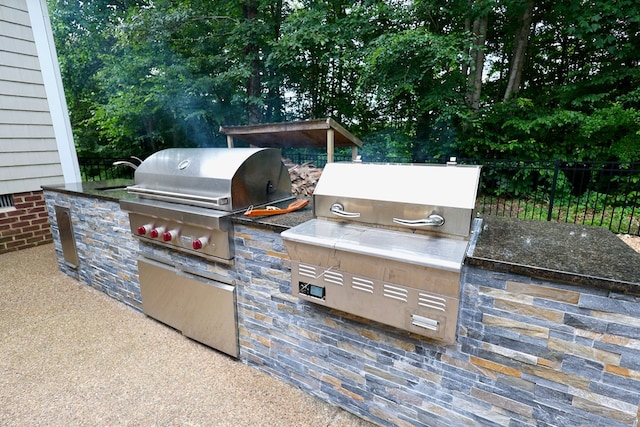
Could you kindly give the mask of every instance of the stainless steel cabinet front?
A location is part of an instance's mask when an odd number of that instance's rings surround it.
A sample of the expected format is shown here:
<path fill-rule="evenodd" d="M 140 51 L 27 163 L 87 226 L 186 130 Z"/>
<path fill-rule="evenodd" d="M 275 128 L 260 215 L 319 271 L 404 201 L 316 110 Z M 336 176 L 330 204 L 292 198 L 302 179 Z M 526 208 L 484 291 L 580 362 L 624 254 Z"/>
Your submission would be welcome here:
<path fill-rule="evenodd" d="M 141 257 L 138 261 L 143 312 L 149 316 L 179 330 L 186 336 L 234 357 L 239 357 L 235 286 L 233 286 L 183 271 L 172 265 Z"/>

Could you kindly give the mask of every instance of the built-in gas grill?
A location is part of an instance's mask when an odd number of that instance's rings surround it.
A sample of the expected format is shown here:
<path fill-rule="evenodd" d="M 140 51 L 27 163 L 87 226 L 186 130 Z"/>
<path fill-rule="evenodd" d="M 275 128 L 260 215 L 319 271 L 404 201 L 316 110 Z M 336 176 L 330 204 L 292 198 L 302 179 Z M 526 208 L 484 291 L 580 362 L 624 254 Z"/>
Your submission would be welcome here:
<path fill-rule="evenodd" d="M 143 243 L 137 260 L 143 312 L 150 316 L 181 331 L 184 335 L 235 357 L 239 355 L 235 283 L 230 277 L 210 271 L 206 262 L 212 261 L 230 264 L 234 258 L 232 215 L 253 206 L 257 207 L 291 198 L 291 183 L 288 171 L 282 164 L 280 150 L 269 148 L 195 148 L 164 150 L 151 155 L 135 171 L 135 184 L 126 189 L 137 198 L 120 201 L 121 208 L 129 212 L 131 232 Z M 176 256 L 175 250 L 190 256 Z M 158 247 L 166 250 L 148 250 Z"/>
<path fill-rule="evenodd" d="M 217 261 L 228 262 L 233 258 L 233 246 L 231 216 L 252 206 L 258 206 L 291 198 L 291 181 L 287 170 L 282 163 L 279 150 L 268 148 L 175 148 L 157 152 L 146 159 L 135 171 L 135 185 L 128 187 L 128 192 L 139 196 L 133 200 L 123 200 L 120 207 L 129 212 L 131 231 L 137 237 L 148 242 Z"/>
<path fill-rule="evenodd" d="M 448 343 L 455 341 L 459 300 L 461 269 L 471 239 L 474 222 L 474 208 L 480 173 L 479 166 L 431 165 L 334 163 L 326 165 L 313 196 L 315 218 L 281 233 L 291 260 L 292 280 L 292 293 L 306 300 Z"/>

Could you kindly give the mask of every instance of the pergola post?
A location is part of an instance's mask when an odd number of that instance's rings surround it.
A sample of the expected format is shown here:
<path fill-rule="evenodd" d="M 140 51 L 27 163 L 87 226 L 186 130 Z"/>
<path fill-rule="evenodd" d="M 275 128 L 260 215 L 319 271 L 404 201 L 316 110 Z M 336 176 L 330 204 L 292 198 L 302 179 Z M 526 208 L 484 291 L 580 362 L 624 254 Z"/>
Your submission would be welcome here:
<path fill-rule="evenodd" d="M 332 130 L 330 127 L 327 131 L 327 163 L 332 163 L 334 160 L 334 141 L 335 137 L 333 128 Z"/>
<path fill-rule="evenodd" d="M 226 136 L 228 148 L 234 148 L 234 141 L 233 136 L 229 135 Z"/>

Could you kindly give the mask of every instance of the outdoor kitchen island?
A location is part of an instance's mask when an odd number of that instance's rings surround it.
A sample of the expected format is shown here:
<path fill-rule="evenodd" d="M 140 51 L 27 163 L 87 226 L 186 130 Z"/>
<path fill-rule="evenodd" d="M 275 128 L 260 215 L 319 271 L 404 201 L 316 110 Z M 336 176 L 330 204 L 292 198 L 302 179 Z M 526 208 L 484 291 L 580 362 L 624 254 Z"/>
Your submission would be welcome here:
<path fill-rule="evenodd" d="M 463 266 L 457 334 L 454 344 L 447 345 L 308 302 L 291 295 L 289 260 L 280 233 L 313 217 L 310 205 L 297 213 L 261 218 L 247 218 L 240 214 L 233 216 L 235 257 L 229 266 L 180 254 L 180 261 L 233 279 L 236 287 L 240 361 L 297 386 L 311 394 L 381 425 L 426 426 L 479 425 L 503 426 L 548 425 L 635 426 L 638 422 L 640 395 L 640 257 L 610 232 L 590 227 L 522 221 L 493 217 L 484 218 L 480 233 Z M 131 236 L 126 212 L 119 210 L 119 200 L 127 193 L 99 190 L 112 185 L 82 183 L 75 186 L 44 187 L 60 270 L 139 310 L 141 305 L 135 259 L 137 251 L 164 252 Z M 68 207 L 79 263 L 74 267 L 65 262 L 54 206 Z"/>

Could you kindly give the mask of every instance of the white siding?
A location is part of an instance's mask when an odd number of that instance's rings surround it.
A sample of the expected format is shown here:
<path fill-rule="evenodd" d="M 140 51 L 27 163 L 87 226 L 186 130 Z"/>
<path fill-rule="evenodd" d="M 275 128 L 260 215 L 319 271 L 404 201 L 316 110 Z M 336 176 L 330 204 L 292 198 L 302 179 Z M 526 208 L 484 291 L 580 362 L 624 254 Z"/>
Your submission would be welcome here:
<path fill-rule="evenodd" d="M 41 186 L 80 180 L 66 108 L 59 78 L 59 70 L 44 0 L 0 0 L 0 194 L 7 194 L 39 190 Z"/>

